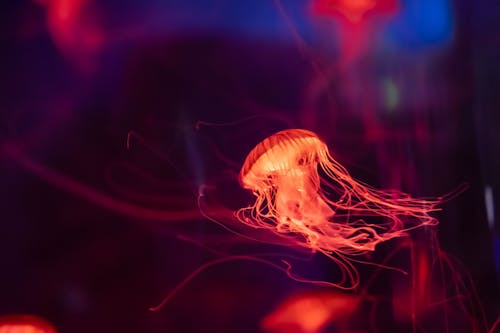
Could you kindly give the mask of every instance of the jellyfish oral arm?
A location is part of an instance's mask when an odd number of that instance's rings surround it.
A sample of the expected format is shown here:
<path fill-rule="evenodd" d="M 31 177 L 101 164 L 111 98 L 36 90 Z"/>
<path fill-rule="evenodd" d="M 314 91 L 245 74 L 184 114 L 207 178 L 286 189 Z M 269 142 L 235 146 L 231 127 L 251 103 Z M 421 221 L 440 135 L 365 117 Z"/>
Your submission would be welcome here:
<path fill-rule="evenodd" d="M 283 232 L 298 232 L 304 235 L 310 245 L 315 244 L 319 237 L 318 233 L 311 228 L 321 225 L 327 222 L 334 214 L 334 212 L 321 197 L 318 192 L 318 188 L 316 188 L 309 178 L 310 173 L 299 168 L 289 171 L 286 175 L 282 175 L 276 178 L 275 206 L 277 221 L 277 229 Z"/>
<path fill-rule="evenodd" d="M 437 224 L 437 220 L 429 215 L 441 200 L 416 199 L 395 190 L 378 190 L 353 179 L 345 168 L 330 155 L 327 145 L 313 132 L 299 129 L 291 129 L 276 133 L 259 143 L 248 155 L 240 172 L 240 180 L 243 187 L 252 191 L 256 197 L 255 203 L 238 211 L 236 215 L 240 221 L 255 228 L 264 228 L 281 235 L 289 233 L 293 244 L 330 255 L 334 253 L 338 255 L 358 255 L 374 251 L 377 245 L 392 238 L 405 236 L 409 230 L 420 226 Z"/>

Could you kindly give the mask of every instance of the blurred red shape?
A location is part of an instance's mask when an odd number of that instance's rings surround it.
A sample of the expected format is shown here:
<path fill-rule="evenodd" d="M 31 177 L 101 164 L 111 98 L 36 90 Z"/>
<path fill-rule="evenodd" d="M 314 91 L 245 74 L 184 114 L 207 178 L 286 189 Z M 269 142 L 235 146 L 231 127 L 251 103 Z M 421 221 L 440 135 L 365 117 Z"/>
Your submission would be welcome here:
<path fill-rule="evenodd" d="M 331 291 L 329 292 L 313 292 L 296 294 L 286 299 L 273 311 L 264 318 L 261 322 L 262 327 L 266 332 L 270 332 L 281 333 L 279 332 L 314 333 L 319 332 L 327 325 L 333 321 L 340 327 L 345 325 L 343 324 L 356 309 L 358 305 L 358 297 Z"/>
<path fill-rule="evenodd" d="M 57 333 L 56 329 L 46 320 L 36 316 L 30 315 L 8 315 L 0 317 L 0 333 Z"/>
<path fill-rule="evenodd" d="M 386 14 L 391 14 L 396 13 L 399 7 L 397 1 L 398 0 L 316 0 L 313 4 L 313 12 L 319 15 L 330 16 L 340 16 L 340 18 L 345 18 L 352 22 L 357 22 L 369 15 Z"/>

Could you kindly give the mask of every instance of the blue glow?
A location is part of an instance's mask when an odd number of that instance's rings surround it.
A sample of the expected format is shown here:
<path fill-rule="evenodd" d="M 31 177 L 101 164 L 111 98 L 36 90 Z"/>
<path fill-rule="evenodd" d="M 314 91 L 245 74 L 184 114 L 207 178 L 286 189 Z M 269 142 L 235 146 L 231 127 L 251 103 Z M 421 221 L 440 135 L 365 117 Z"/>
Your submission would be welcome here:
<path fill-rule="evenodd" d="M 148 21 L 149 26 L 153 31 L 164 32 L 174 31 L 204 33 L 222 33 L 229 36 L 245 36 L 284 40 L 293 40 L 293 34 L 286 20 L 280 12 L 273 0 L 234 1 L 220 1 L 215 7 L 213 1 L 203 0 L 173 0 L 168 2 L 157 0 L 152 0 L 149 11 L 157 14 Z M 299 1 L 283 1 L 282 4 L 294 27 L 304 37 L 311 35 L 312 29 L 306 18 L 307 2 Z"/>
<path fill-rule="evenodd" d="M 453 18 L 450 1 L 448 0 L 403 0 L 400 15 L 393 19 L 386 31 L 386 38 L 398 46 L 412 49 L 441 44 L 451 41 L 453 36 L 454 26 Z"/>
<path fill-rule="evenodd" d="M 308 13 L 309 4 L 314 0 L 295 1 L 289 0 L 281 0 L 280 3 L 285 13 L 280 12 L 280 6 L 272 0 L 232 1 L 218 1 L 216 6 L 213 1 L 205 0 L 150 0 L 143 2 L 134 2 L 128 0 L 119 5 L 110 6 L 120 8 L 125 26 L 132 17 L 142 29 L 153 34 L 185 33 L 208 34 L 218 33 L 229 36 L 253 37 L 273 40 L 294 41 L 294 30 L 305 40 L 313 42 L 318 38 L 317 22 Z M 449 42 L 453 36 L 454 26 L 451 0 L 400 0 L 400 12 L 385 24 L 384 38 L 388 45 L 392 45 L 398 48 L 417 49 Z M 117 4 L 119 0 L 110 0 Z"/>
<path fill-rule="evenodd" d="M 499 274 L 500 272 L 500 236 L 498 235 L 497 234 L 494 238 L 493 244 L 494 250 L 494 259 L 496 270 Z"/>

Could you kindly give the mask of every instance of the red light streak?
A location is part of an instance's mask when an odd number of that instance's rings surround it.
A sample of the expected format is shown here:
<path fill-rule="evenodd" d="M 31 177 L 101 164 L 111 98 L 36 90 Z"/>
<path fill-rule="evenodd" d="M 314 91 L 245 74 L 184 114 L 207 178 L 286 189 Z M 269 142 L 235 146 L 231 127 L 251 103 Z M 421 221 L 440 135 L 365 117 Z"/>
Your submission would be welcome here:
<path fill-rule="evenodd" d="M 192 220 L 202 216 L 200 212 L 196 209 L 179 211 L 163 210 L 159 210 L 145 207 L 115 198 L 77 180 L 56 171 L 31 158 L 16 146 L 6 144 L 0 148 L 0 152 L 4 154 L 8 157 L 24 170 L 33 174 L 39 177 L 48 183 L 54 186 L 115 213 L 126 216 L 145 220 L 168 221 L 179 221 Z"/>

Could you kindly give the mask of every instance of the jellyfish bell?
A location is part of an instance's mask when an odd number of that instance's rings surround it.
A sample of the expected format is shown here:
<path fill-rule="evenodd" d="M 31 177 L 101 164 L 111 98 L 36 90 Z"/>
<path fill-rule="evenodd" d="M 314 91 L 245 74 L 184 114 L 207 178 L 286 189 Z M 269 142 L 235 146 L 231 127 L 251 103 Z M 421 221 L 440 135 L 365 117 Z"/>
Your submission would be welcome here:
<path fill-rule="evenodd" d="M 352 255 L 361 254 L 374 250 L 377 244 L 392 238 L 403 236 L 409 229 L 423 225 L 434 224 L 438 221 L 428 214 L 436 209 L 439 200 L 415 199 L 401 192 L 377 190 L 352 178 L 346 169 L 332 157 L 325 142 L 313 132 L 301 129 L 289 129 L 274 134 L 262 141 L 248 154 L 239 175 L 241 185 L 246 189 L 251 190 L 256 198 L 255 203 L 238 211 L 236 215 L 240 221 L 255 228 L 266 228 L 276 233 L 291 233 L 301 235 L 303 240 L 297 243 L 314 251 Z M 368 220 L 379 216 L 379 222 L 375 224 Z"/>
<path fill-rule="evenodd" d="M 244 188 L 252 190 L 259 199 L 257 203 L 259 211 L 263 205 L 267 205 L 266 213 L 256 217 L 263 219 L 276 218 L 277 228 L 283 231 L 305 231 L 308 226 L 315 225 L 323 219 L 331 216 L 335 213 L 318 194 L 319 178 L 317 171 L 318 160 L 328 151 L 326 145 L 311 131 L 297 129 L 279 132 L 269 137 L 256 146 L 249 154 L 240 172 L 240 182 Z M 310 238 L 315 237 L 311 233 Z"/>
<path fill-rule="evenodd" d="M 46 320 L 36 316 L 30 315 L 7 315 L 0 317 L 0 333 L 57 333 L 56 329 Z"/>

